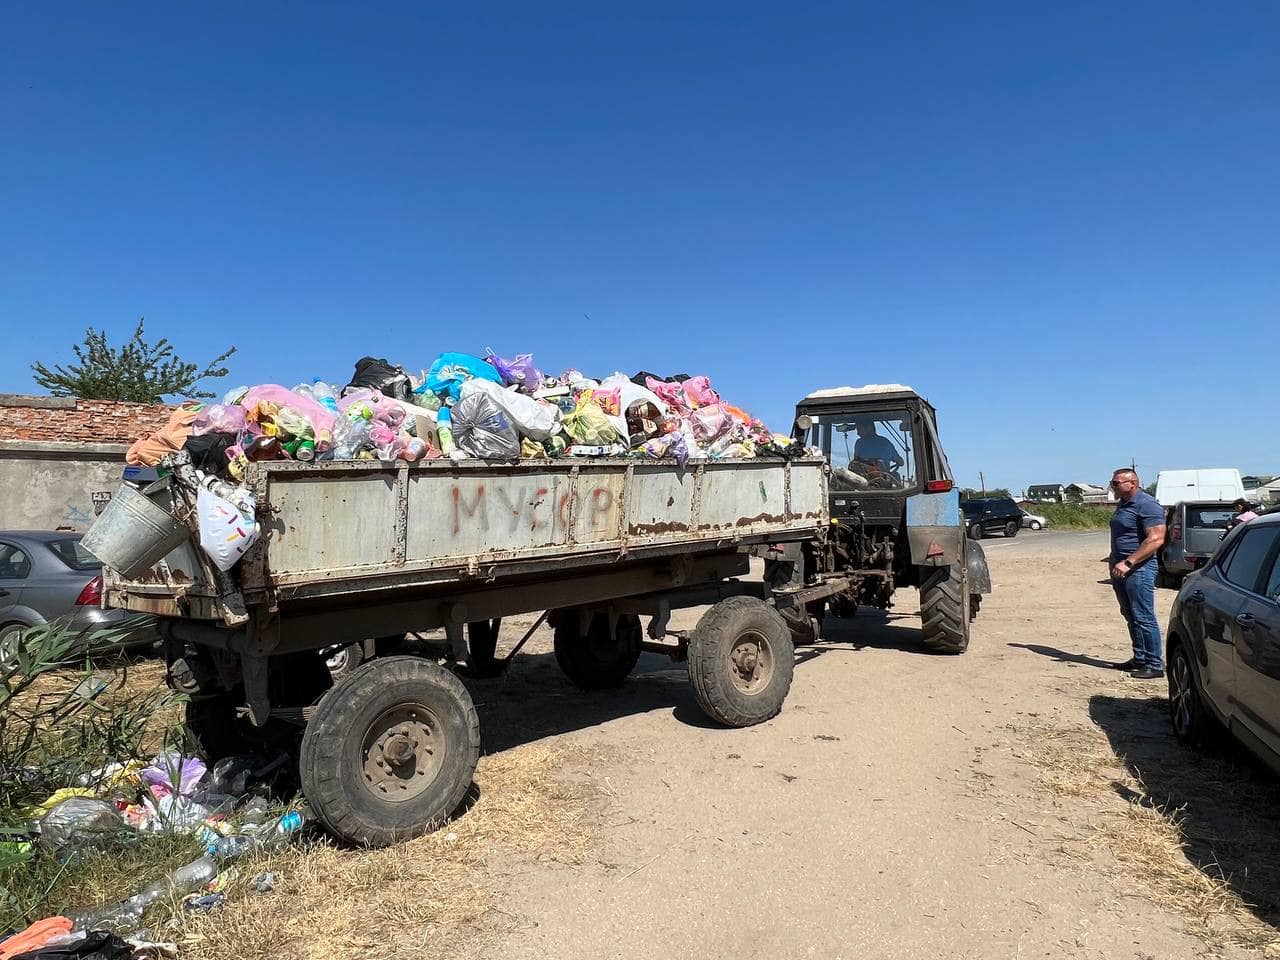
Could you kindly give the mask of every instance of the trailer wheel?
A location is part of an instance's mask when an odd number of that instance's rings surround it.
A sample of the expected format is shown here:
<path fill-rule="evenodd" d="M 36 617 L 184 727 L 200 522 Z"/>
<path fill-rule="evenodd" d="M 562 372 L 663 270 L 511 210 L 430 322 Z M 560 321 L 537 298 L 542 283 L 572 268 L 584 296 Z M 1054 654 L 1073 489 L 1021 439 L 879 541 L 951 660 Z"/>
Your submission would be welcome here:
<path fill-rule="evenodd" d="M 329 691 L 319 703 L 302 739 L 300 769 L 303 791 L 318 818 L 332 834 L 346 841 L 371 846 L 384 846 L 422 834 L 440 824 L 460 805 L 471 785 L 480 750 L 479 721 L 472 701 L 461 680 L 435 663 L 417 657 L 394 657 L 368 662 Z"/>
<path fill-rule="evenodd" d="M 923 638 L 926 646 L 941 653 L 961 654 L 968 648 L 970 633 L 970 622 L 974 613 L 965 563 L 958 563 L 928 570 L 919 587 Z"/>
<path fill-rule="evenodd" d="M 585 635 L 580 633 L 579 618 L 575 609 L 560 612 L 554 631 L 554 651 L 558 665 L 571 682 L 584 689 L 601 689 L 620 686 L 634 668 L 640 655 L 643 632 L 639 617 L 633 614 L 625 614 L 618 617 L 614 636 L 610 636 L 608 614 L 599 611 L 593 615 Z"/>
<path fill-rule="evenodd" d="M 794 667 L 794 647 L 787 624 L 778 611 L 756 598 L 738 596 L 721 601 L 702 616 L 690 640 L 688 665 L 690 680 L 700 707 L 713 719 L 730 727 L 745 727 L 770 719 L 780 711 L 792 682 Z"/>
<path fill-rule="evenodd" d="M 469 675 L 475 677 L 493 677 L 498 673 L 499 665 L 496 656 L 496 645 L 502 619 L 497 619 L 472 622 L 467 625 L 468 656 L 467 667 Z"/>

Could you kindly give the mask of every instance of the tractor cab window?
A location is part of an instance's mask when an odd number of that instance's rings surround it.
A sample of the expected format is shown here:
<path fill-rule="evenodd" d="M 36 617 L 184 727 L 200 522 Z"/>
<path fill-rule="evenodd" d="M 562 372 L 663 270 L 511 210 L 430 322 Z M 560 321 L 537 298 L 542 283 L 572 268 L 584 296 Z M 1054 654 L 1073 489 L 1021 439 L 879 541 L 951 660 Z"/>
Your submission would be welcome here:
<path fill-rule="evenodd" d="M 916 457 L 913 441 L 911 416 L 905 409 L 853 415 L 823 415 L 816 418 L 810 432 L 809 443 L 822 449 L 832 467 L 832 486 L 842 489 L 900 489 L 914 486 L 917 473 Z"/>

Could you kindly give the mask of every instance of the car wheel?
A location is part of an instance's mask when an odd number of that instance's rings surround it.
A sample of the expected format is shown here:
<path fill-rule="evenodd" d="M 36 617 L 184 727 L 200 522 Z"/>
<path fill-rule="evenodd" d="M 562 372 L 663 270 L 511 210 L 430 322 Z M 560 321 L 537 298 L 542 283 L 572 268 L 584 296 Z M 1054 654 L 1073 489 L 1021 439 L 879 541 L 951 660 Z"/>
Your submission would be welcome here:
<path fill-rule="evenodd" d="M 327 648 L 321 651 L 326 666 L 334 683 L 354 672 L 364 661 L 364 650 L 361 642 L 354 643 Z"/>
<path fill-rule="evenodd" d="M 1004 531 L 1006 538 L 1011 538 L 1016 537 L 1020 529 L 1020 525 L 1018 521 L 1010 520 L 1005 525 Z"/>
<path fill-rule="evenodd" d="M 1168 676 L 1170 718 L 1176 738 L 1182 743 L 1191 744 L 1204 742 L 1212 722 L 1204 705 L 1193 665 L 1186 646 L 1178 642 L 1169 649 Z"/>
<path fill-rule="evenodd" d="M 12 623 L 0 627 L 0 669 L 7 669 L 17 661 L 17 643 L 25 626 L 18 623 Z"/>
<path fill-rule="evenodd" d="M 969 534 L 971 539 L 978 540 L 982 539 L 985 531 L 982 524 L 974 522 L 969 529 Z"/>
<path fill-rule="evenodd" d="M 1029 528 L 1033 531 L 1038 531 L 1042 529 L 1042 526 L 1040 522 L 1034 520 L 1029 523 Z"/>

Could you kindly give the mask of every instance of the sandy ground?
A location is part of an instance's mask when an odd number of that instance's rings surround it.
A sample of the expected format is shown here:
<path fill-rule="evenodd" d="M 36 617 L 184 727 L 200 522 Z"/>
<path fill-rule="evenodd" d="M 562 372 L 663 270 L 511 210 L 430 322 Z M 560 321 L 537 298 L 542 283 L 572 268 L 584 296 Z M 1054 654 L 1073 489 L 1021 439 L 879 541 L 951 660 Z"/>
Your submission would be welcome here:
<path fill-rule="evenodd" d="M 1153 769 L 1183 771 L 1168 784 L 1146 785 L 1159 802 L 1178 801 L 1196 816 L 1195 758 L 1173 742 L 1163 710 L 1164 683 L 1142 684 L 1104 667 L 1130 654 L 1110 587 L 1102 585 L 1105 533 L 1025 532 L 1015 540 L 985 540 L 995 587 L 976 623 L 970 652 L 959 658 L 926 654 L 919 646 L 916 592 L 902 592 L 889 616 L 870 611 L 848 621 L 828 621 L 823 643 L 799 650 L 793 690 L 780 717 L 743 731 L 717 728 L 700 714 L 681 665 L 648 653 L 624 690 L 587 695 L 571 688 L 556 669 L 544 629 L 501 679 L 471 683 L 489 754 L 540 741 L 585 747 L 600 759 L 566 775 L 588 777 L 601 790 L 599 842 L 592 858 L 576 867 L 513 857 L 489 866 L 511 919 L 500 942 L 486 944 L 482 955 L 502 958 L 1053 957 L 1133 958 L 1260 955 L 1250 949 L 1200 936 L 1184 911 L 1158 903 L 1153 888 L 1092 839 L 1099 816 L 1121 815 L 1135 797 L 1114 778 L 1093 795 L 1063 796 L 1048 788 L 1035 751 L 1062 731 L 1096 739 L 1121 768 L 1133 756 L 1152 759 Z M 1238 880 L 1251 866 L 1193 847 L 1187 858 L 1217 857 L 1241 893 L 1254 902 L 1271 897 L 1272 879 Z M 1242 824 L 1216 823 L 1213 836 L 1226 836 Z M 1158 592 L 1163 620 L 1174 594 Z"/>

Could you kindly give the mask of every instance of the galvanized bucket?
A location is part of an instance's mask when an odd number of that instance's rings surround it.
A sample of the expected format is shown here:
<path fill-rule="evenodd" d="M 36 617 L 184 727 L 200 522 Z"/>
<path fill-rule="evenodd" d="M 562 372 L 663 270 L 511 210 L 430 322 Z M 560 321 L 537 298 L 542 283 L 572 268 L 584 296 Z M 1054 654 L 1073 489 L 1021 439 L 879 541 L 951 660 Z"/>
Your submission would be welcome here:
<path fill-rule="evenodd" d="M 168 478 L 140 490 L 129 484 L 123 484 L 83 537 L 81 545 L 126 580 L 140 575 L 189 538 L 189 528 L 149 495 L 161 494 L 167 501 Z"/>

